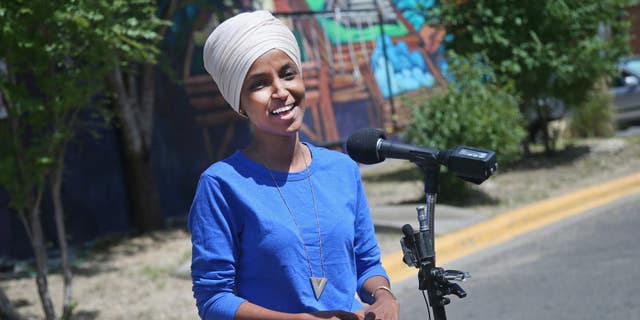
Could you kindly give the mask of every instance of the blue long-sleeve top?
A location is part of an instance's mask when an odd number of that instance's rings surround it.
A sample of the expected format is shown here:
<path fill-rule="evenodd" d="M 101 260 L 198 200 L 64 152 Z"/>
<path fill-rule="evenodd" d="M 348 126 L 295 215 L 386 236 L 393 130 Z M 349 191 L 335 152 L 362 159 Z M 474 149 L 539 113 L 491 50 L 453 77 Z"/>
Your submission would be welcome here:
<path fill-rule="evenodd" d="M 296 313 L 336 309 L 354 311 L 363 307 L 355 297 L 357 291 L 361 300 L 369 303 L 371 298 L 368 294 L 360 294 L 363 283 L 372 276 L 387 276 L 380 262 L 380 251 L 375 238 L 373 226 L 357 165 L 344 154 L 308 144 L 312 154 L 312 160 L 308 168 L 317 207 L 321 233 L 325 275 L 323 275 L 316 219 L 306 170 L 290 173 L 272 171 L 273 179 L 268 169 L 252 161 L 238 151 L 229 157 L 212 165 L 201 174 L 191 209 L 188 222 L 192 237 L 192 271 L 193 290 L 200 317 L 206 319 L 232 319 L 240 304 L 246 301 L 277 311 Z M 307 249 L 314 278 L 326 276 L 328 281 L 319 301 L 315 298 L 310 280 L 311 273 L 300 233 Z M 300 228 L 300 232 L 274 184 L 275 179 Z"/>

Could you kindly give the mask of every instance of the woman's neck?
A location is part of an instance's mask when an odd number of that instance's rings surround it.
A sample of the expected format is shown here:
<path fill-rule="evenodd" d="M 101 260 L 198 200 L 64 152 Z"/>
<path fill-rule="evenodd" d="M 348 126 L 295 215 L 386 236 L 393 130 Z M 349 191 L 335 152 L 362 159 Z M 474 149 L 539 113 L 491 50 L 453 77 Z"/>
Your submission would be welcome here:
<path fill-rule="evenodd" d="M 258 136 L 254 136 L 253 140 L 242 152 L 249 158 L 255 162 L 259 163 L 271 170 L 283 172 L 298 172 L 304 170 L 311 160 L 310 152 L 306 146 L 300 142 L 298 135 L 287 137 L 271 137 L 268 139 L 262 139 Z"/>

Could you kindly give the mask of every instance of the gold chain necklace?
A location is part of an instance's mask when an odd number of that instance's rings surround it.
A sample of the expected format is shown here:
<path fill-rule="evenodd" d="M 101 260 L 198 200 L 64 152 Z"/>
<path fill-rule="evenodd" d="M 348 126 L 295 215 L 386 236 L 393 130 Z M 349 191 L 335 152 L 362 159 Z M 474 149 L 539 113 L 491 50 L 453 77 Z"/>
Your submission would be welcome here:
<path fill-rule="evenodd" d="M 307 160 L 304 150 L 303 155 L 305 163 L 305 170 L 311 194 L 314 210 L 317 228 L 322 271 L 322 277 L 314 277 L 313 270 L 311 265 L 309 252 L 302 236 L 302 232 L 295 215 L 285 199 L 284 195 L 272 173 L 271 169 L 267 168 L 275 186 L 297 229 L 299 237 L 304 249 L 310 273 L 310 279 L 314 294 L 318 301 L 326 285 L 327 281 L 324 265 L 323 249 L 320 225 L 319 220 L 317 207 Z M 265 156 L 265 162 L 271 167 L 268 161 Z"/>

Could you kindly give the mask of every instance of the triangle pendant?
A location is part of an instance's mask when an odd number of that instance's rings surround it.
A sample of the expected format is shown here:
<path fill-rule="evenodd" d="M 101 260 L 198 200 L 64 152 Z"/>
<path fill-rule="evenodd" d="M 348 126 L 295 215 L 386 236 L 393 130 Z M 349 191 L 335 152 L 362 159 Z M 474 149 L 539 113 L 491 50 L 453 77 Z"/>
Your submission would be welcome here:
<path fill-rule="evenodd" d="M 327 282 L 327 278 L 323 277 L 310 277 L 311 282 L 316 299 L 317 300 L 319 300 L 322 294 Z"/>

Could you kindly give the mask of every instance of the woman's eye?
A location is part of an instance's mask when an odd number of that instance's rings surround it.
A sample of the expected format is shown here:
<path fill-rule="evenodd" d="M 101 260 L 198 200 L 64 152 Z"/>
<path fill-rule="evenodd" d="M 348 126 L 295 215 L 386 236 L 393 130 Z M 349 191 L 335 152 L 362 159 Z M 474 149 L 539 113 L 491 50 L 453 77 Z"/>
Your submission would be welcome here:
<path fill-rule="evenodd" d="M 255 81 L 251 86 L 251 89 L 254 90 L 256 90 L 262 88 L 266 85 L 266 82 L 261 80 L 257 80 L 259 81 Z"/>
<path fill-rule="evenodd" d="M 292 71 L 289 71 L 285 73 L 283 77 L 285 79 L 290 80 L 294 78 L 295 78 L 296 74 L 296 73 Z"/>

